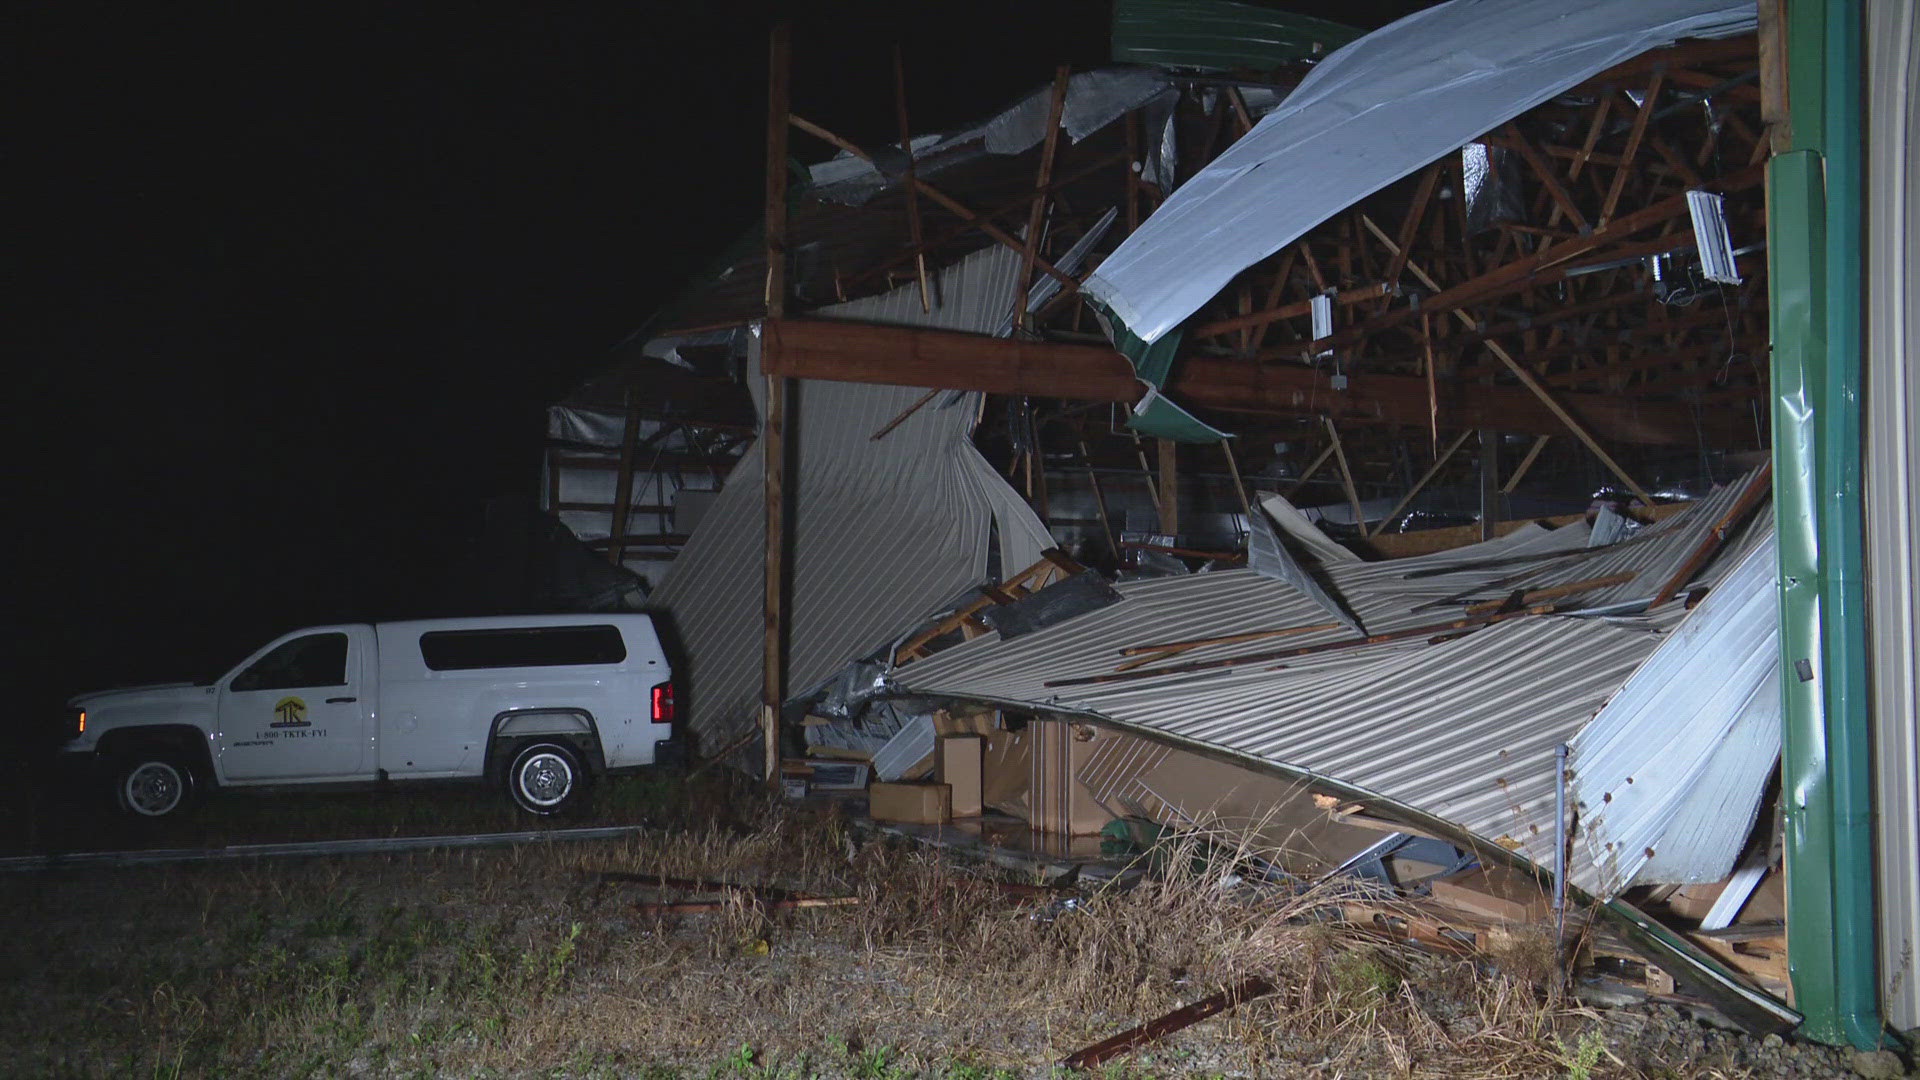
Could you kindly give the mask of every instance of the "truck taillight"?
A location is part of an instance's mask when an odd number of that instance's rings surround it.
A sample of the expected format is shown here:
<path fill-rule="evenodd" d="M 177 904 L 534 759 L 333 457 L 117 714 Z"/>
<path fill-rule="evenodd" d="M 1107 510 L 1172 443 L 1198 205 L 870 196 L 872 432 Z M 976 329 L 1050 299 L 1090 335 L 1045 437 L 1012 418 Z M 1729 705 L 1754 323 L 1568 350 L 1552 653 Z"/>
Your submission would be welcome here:
<path fill-rule="evenodd" d="M 660 724 L 674 723 L 676 717 L 675 700 L 673 683 L 667 682 L 653 686 L 651 692 L 651 719 L 653 723 Z"/>
<path fill-rule="evenodd" d="M 78 713 L 77 734 L 84 735 L 86 730 L 86 723 L 87 715 L 84 710 Z"/>

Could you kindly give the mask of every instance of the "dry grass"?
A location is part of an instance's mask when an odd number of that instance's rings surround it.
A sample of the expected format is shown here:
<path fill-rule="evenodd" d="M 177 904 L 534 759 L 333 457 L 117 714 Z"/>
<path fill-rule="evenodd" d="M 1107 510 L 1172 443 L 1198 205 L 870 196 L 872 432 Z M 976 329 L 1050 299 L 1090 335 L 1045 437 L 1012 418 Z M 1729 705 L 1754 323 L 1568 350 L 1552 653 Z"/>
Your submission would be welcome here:
<path fill-rule="evenodd" d="M 701 825 L 610 843 L 227 867 L 107 871 L 0 881 L 0 901 L 24 920 L 0 960 L 0 1059 L 18 1075 L 430 1075 L 1045 1076 L 1065 1053 L 1249 975 L 1265 975 L 1284 989 L 1144 1051 L 1103 1075 L 1489 1077 L 1747 1074 L 1720 1043 L 1648 1059 L 1593 1013 L 1567 1006 L 1549 986 L 1374 940 L 1322 917 L 1338 897 L 1327 885 L 1302 891 L 1241 883 L 1244 851 L 1197 833 L 1156 854 L 1154 871 L 1136 888 L 1084 893 L 1072 909 L 1007 894 L 979 871 L 917 846 L 860 837 L 839 818 L 787 813 L 747 794 Z M 641 871 L 772 884 L 822 895 L 859 895 L 859 906 L 770 913 L 742 897 L 707 915 L 640 915 L 634 902 L 661 895 L 640 885 L 595 883 L 603 871 Z"/>

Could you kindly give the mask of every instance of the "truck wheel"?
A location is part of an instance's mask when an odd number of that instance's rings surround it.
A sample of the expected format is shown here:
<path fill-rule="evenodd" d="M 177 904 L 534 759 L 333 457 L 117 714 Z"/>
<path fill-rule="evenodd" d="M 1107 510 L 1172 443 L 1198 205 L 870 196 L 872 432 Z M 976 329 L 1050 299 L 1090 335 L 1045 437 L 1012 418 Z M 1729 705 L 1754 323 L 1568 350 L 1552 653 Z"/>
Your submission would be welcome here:
<path fill-rule="evenodd" d="M 555 815 L 572 809 L 583 801 L 590 783 L 590 776 L 576 751 L 560 742 L 536 742 L 523 747 L 515 756 L 507 774 L 508 791 L 515 803 L 524 811 L 541 816 Z"/>
<path fill-rule="evenodd" d="M 161 818 L 176 814 L 188 806 L 195 791 L 195 780 L 191 768 L 174 756 L 155 751 L 125 756 L 113 773 L 117 806 L 131 815 L 148 818 Z"/>

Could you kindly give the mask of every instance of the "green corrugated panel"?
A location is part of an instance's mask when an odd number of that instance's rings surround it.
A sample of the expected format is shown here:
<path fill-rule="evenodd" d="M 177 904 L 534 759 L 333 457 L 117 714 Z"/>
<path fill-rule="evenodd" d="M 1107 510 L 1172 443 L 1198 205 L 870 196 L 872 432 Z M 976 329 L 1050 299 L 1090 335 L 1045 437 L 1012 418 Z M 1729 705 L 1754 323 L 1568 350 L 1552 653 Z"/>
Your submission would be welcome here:
<path fill-rule="evenodd" d="M 1114 61 L 1213 71 L 1238 70 L 1268 71 L 1294 61 L 1322 56 L 1364 35 L 1364 31 L 1328 21 L 1232 0 L 1117 0 L 1113 19 L 1112 54 Z"/>

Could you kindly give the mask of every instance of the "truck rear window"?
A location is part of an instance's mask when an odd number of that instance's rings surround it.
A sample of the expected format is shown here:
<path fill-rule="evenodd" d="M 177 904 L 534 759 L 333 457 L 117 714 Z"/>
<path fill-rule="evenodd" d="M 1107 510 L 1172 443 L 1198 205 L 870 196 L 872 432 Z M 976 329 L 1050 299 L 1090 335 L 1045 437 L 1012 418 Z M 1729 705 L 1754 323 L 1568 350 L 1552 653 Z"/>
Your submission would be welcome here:
<path fill-rule="evenodd" d="M 611 625 L 593 625 L 441 631 L 423 633 L 419 644 L 426 667 L 435 671 L 525 667 L 614 664 L 622 662 L 628 654 L 619 628 Z"/>

